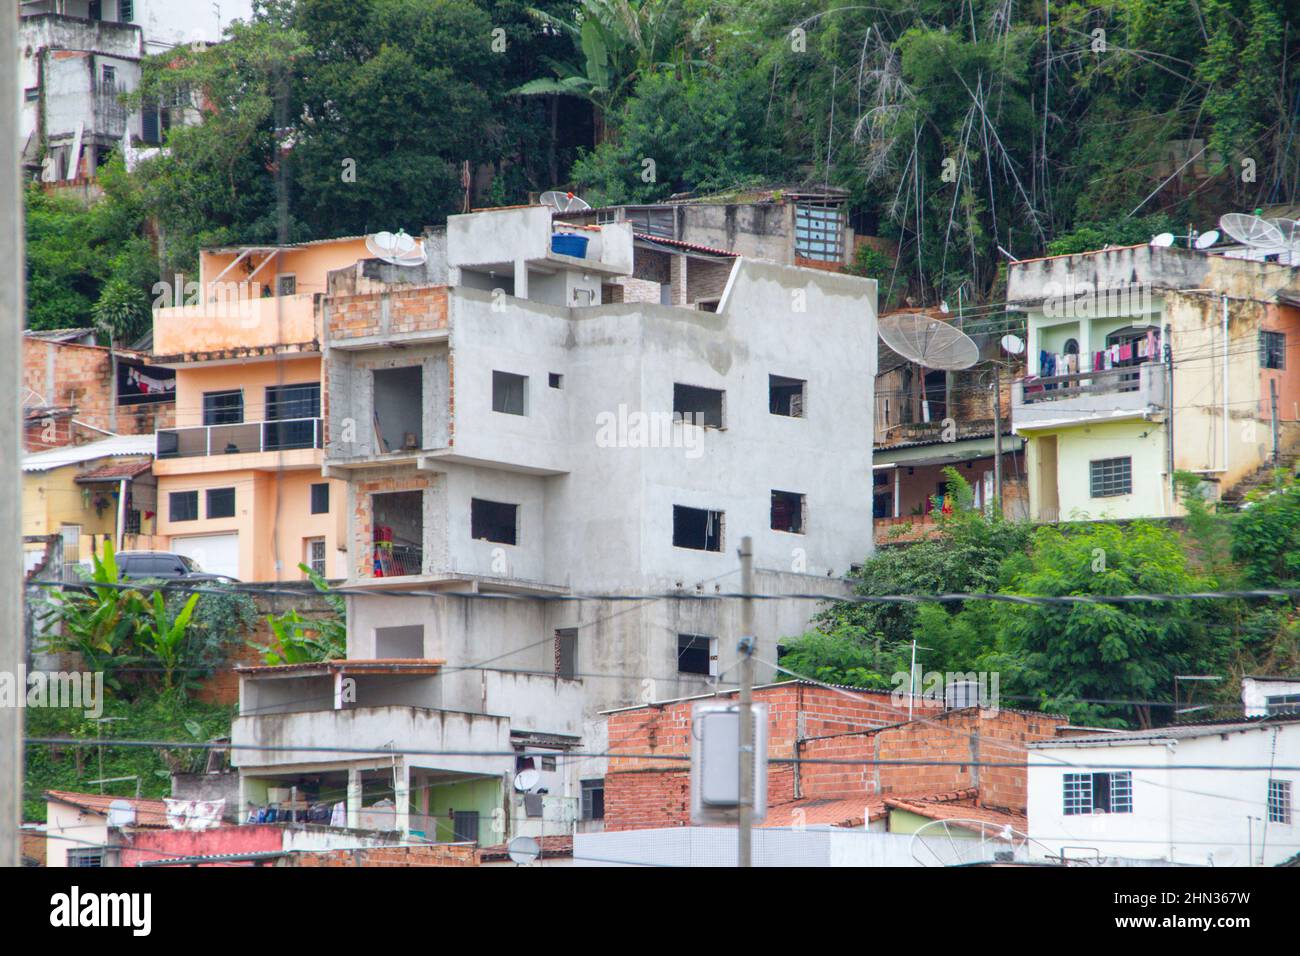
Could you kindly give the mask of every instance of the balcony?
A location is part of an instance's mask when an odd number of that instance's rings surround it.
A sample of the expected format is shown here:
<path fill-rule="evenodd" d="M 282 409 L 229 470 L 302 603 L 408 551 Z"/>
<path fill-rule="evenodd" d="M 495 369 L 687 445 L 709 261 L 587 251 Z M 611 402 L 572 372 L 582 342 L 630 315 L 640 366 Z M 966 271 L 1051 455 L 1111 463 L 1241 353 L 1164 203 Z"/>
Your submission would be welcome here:
<path fill-rule="evenodd" d="M 156 309 L 154 313 L 154 353 L 156 362 L 217 361 L 255 358 L 263 354 L 271 356 L 294 351 L 313 353 L 319 349 L 314 294 L 308 293 L 251 299 L 237 290 L 224 300 Z"/>
<path fill-rule="evenodd" d="M 1165 403 L 1165 367 L 1159 364 L 1148 363 L 1136 366 L 1020 380 L 1014 384 L 1012 418 L 1015 431 L 1051 429 L 1079 424 L 1152 417 L 1163 410 Z"/>
<path fill-rule="evenodd" d="M 157 431 L 155 474 L 169 474 L 262 467 L 268 465 L 279 467 L 318 467 L 322 456 L 317 451 L 323 447 L 322 418 L 315 417 L 165 429 Z M 261 460 L 260 456 L 270 453 L 275 456 L 273 460 Z M 195 462 L 191 460 L 217 458 L 218 461 Z"/>

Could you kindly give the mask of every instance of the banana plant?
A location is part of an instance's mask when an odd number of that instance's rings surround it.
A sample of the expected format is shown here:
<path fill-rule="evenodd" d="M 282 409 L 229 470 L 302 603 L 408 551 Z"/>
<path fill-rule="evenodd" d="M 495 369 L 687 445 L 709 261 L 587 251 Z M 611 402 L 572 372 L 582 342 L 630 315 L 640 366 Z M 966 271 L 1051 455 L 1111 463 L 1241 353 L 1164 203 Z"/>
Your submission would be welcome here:
<path fill-rule="evenodd" d="M 88 670 L 104 673 L 106 683 L 117 691 L 122 688 L 112 671 L 134 660 L 128 652 L 146 606 L 140 591 L 124 586 L 111 543 L 105 542 L 102 556 L 92 556 L 92 568 L 82 587 L 57 589 L 48 595 L 41 618 L 43 629 L 50 631 L 45 638 L 45 649 L 57 652 L 73 652 L 79 655 Z"/>
<path fill-rule="evenodd" d="M 153 592 L 152 616 L 141 619 L 138 635 L 140 642 L 163 668 L 164 689 L 170 691 L 174 688 L 176 671 L 184 664 L 189 624 L 200 596 L 196 593 L 191 595 L 174 617 L 169 615 L 163 595 L 161 590 Z"/>
<path fill-rule="evenodd" d="M 324 578 L 303 563 L 298 567 L 305 572 L 315 588 L 331 607 L 333 614 L 324 617 L 305 619 L 294 608 L 280 615 L 267 615 L 267 621 L 273 637 L 272 643 L 268 645 L 247 642 L 249 646 L 261 652 L 265 663 L 271 665 L 309 663 L 343 658 L 346 654 L 345 602 L 341 596 L 332 592 Z"/>

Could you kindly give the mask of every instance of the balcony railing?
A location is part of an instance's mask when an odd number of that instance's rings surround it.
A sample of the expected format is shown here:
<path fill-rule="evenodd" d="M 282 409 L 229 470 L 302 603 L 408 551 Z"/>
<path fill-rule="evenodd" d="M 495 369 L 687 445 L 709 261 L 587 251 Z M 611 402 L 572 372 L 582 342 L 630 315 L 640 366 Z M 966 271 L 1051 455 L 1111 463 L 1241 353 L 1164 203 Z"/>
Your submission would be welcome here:
<path fill-rule="evenodd" d="M 157 431 L 157 458 L 166 459 L 301 449 L 322 448 L 322 418 L 301 418 L 280 420 L 201 426 Z"/>
<path fill-rule="evenodd" d="M 1027 379 L 1014 383 L 1012 419 L 1015 428 L 1061 426 L 1082 422 L 1150 415 L 1159 412 L 1165 406 L 1165 366 L 1157 363 L 1145 363 L 1140 365 L 1107 370 L 1097 370 Z"/>
<path fill-rule="evenodd" d="M 1148 364 L 1143 365 L 1102 370 L 1087 371 L 1025 380 L 1022 384 L 1024 404 L 1065 399 L 1091 394 L 1107 392 L 1137 392 L 1142 386 L 1142 369 L 1152 367 Z"/>

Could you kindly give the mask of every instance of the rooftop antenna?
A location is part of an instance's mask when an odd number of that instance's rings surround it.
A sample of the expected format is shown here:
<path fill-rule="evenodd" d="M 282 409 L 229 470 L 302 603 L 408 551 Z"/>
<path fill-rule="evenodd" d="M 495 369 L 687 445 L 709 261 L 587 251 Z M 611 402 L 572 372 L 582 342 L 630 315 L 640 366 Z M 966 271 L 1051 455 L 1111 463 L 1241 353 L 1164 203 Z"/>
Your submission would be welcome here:
<path fill-rule="evenodd" d="M 372 255 L 390 264 L 405 267 L 419 266 L 426 262 L 427 256 L 426 250 L 402 229 L 395 233 L 383 231 L 366 238 L 366 246 Z"/>
<path fill-rule="evenodd" d="M 970 367 L 978 361 L 979 347 L 966 334 L 947 323 L 930 315 L 905 312 L 882 316 L 879 321 L 878 336 L 897 354 L 924 367 L 941 370 L 956 370 Z"/>
<path fill-rule="evenodd" d="M 572 192 L 552 190 L 543 192 L 540 197 L 540 203 L 551 207 L 557 212 L 566 212 L 586 210 L 592 208 L 587 202 Z"/>

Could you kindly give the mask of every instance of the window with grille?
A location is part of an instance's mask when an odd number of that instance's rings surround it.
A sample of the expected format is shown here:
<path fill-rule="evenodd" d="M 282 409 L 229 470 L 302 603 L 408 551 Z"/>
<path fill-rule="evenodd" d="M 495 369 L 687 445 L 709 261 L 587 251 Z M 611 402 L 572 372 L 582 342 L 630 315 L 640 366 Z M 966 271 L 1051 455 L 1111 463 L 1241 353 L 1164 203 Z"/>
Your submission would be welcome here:
<path fill-rule="evenodd" d="M 118 22 L 125 23 L 129 23 L 133 21 L 134 17 L 134 0 L 119 0 L 118 9 Z"/>
<path fill-rule="evenodd" d="M 1269 780 L 1268 787 L 1268 821 L 1288 825 L 1292 823 L 1291 813 L 1291 782 L 1287 780 Z"/>
<path fill-rule="evenodd" d="M 807 205 L 801 204 L 796 207 L 795 240 L 795 255 L 805 259 L 829 262 L 842 262 L 844 253 L 844 218 L 840 207 Z"/>
<path fill-rule="evenodd" d="M 1260 331 L 1260 363 L 1262 368 L 1280 370 L 1285 368 L 1285 341 L 1286 337 L 1284 333 L 1271 331 Z"/>
<path fill-rule="evenodd" d="M 326 576 L 326 545 L 323 537 L 305 539 L 305 562 L 312 571 L 322 576 Z"/>
<path fill-rule="evenodd" d="M 104 851 L 99 849 L 73 849 L 66 852 L 67 867 L 85 867 L 102 868 L 104 864 Z"/>
<path fill-rule="evenodd" d="M 1065 815 L 1078 815 L 1098 813 L 1132 813 L 1133 807 L 1131 771 L 1111 773 L 1068 773 L 1064 775 L 1063 788 L 1063 811 Z"/>
<path fill-rule="evenodd" d="M 210 519 L 231 517 L 235 516 L 235 487 L 208 489 L 206 493 L 206 517 Z"/>
<path fill-rule="evenodd" d="M 1132 488 L 1131 457 L 1125 457 L 1090 461 L 1090 497 L 1104 497 L 1131 494 Z"/>
<path fill-rule="evenodd" d="M 581 819 L 586 820 L 601 820 L 604 816 L 604 779 L 581 780 Z"/>
<path fill-rule="evenodd" d="M 244 422 L 244 407 L 242 390 L 230 390 L 228 391 L 208 392 L 203 394 L 203 424 L 208 425 L 235 424 Z"/>
<path fill-rule="evenodd" d="M 198 491 L 173 492 L 169 494 L 169 519 L 174 522 L 198 520 Z"/>

